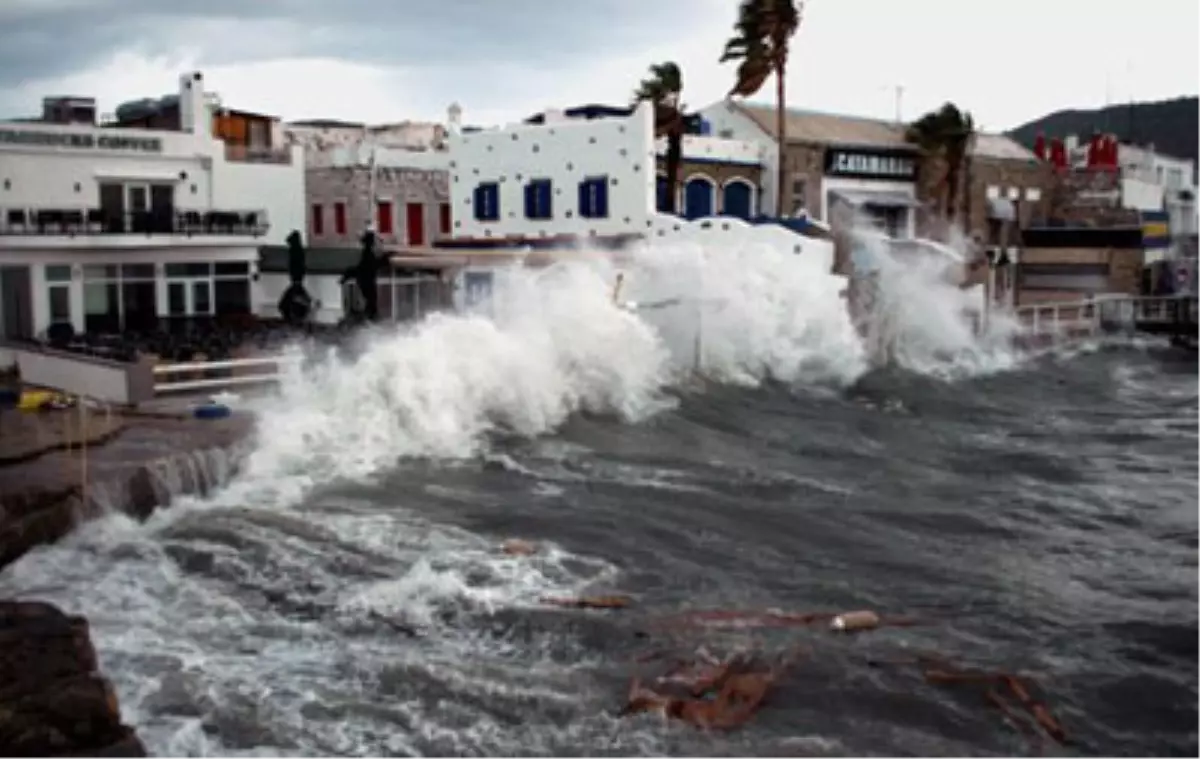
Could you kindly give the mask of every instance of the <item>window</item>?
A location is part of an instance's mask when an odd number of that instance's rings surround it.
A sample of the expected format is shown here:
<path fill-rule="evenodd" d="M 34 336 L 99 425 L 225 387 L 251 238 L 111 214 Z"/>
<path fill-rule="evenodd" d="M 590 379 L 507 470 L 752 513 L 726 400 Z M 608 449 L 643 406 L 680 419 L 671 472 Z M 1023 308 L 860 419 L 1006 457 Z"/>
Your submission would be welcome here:
<path fill-rule="evenodd" d="M 607 192 L 608 180 L 607 176 L 585 178 L 579 185 L 579 213 L 581 217 L 595 219 L 608 217 L 608 211 Z"/>
<path fill-rule="evenodd" d="M 497 183 L 490 182 L 480 184 L 475 188 L 473 201 L 475 218 L 479 221 L 496 221 L 500 219 L 499 202 L 499 188 Z"/>
<path fill-rule="evenodd" d="M 536 179 L 529 182 L 524 188 L 525 215 L 527 219 L 540 220 L 548 220 L 553 218 L 552 205 L 552 182 L 548 179 Z"/>
<path fill-rule="evenodd" d="M 347 235 L 347 225 L 346 206 L 344 202 L 336 202 L 334 205 L 334 231 L 336 235 Z"/>
<path fill-rule="evenodd" d="M 451 212 L 451 207 L 449 203 L 441 203 L 439 207 L 439 231 L 443 234 L 450 234 L 452 225 Z"/>
<path fill-rule="evenodd" d="M 59 284 L 48 286 L 50 317 L 50 323 L 71 322 L 70 304 L 70 291 L 68 285 Z"/>
<path fill-rule="evenodd" d="M 806 187 L 806 178 L 803 176 L 794 176 L 792 180 L 792 191 L 791 214 L 794 217 L 799 216 L 802 212 L 807 210 Z"/>
<path fill-rule="evenodd" d="M 394 219 L 393 206 L 390 201 L 378 201 L 377 206 L 377 232 L 381 235 L 390 235 L 394 233 Z"/>
<path fill-rule="evenodd" d="M 311 223 L 312 233 L 315 236 L 322 236 L 324 233 L 324 223 L 323 208 L 321 204 L 313 204 L 311 208 L 311 213 L 312 219 Z"/>

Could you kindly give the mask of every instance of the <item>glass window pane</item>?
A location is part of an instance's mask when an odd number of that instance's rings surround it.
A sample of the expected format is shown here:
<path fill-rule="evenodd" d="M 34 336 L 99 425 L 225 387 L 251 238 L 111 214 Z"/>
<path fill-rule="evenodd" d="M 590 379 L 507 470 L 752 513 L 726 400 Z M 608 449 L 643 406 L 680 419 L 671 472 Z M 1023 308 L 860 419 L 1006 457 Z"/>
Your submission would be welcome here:
<path fill-rule="evenodd" d="M 184 283 L 178 282 L 173 282 L 168 284 L 168 313 L 172 316 L 183 316 L 187 314 L 186 303 L 186 292 Z"/>
<path fill-rule="evenodd" d="M 166 264 L 165 271 L 167 277 L 201 277 L 210 276 L 212 272 L 212 263 L 172 263 Z"/>
<path fill-rule="evenodd" d="M 196 315 L 206 315 L 211 313 L 212 309 L 210 283 L 206 281 L 194 281 L 192 284 L 193 306 L 193 313 Z"/>
<path fill-rule="evenodd" d="M 245 276 L 249 274 L 249 263 L 245 262 L 222 262 L 215 264 L 215 273 L 217 276 L 228 275 L 238 275 Z"/>
<path fill-rule="evenodd" d="M 69 287 L 60 285 L 48 288 L 49 295 L 50 315 L 50 319 L 52 323 L 63 322 L 70 322 L 71 318 L 70 309 L 70 292 Z"/>
<path fill-rule="evenodd" d="M 88 265 L 83 268 L 84 281 L 93 281 L 114 280 L 118 278 L 118 267 L 115 265 Z"/>
<path fill-rule="evenodd" d="M 220 316 L 231 315 L 246 315 L 251 313 L 250 300 L 250 283 L 248 279 L 215 280 L 214 287 L 215 313 Z"/>
<path fill-rule="evenodd" d="M 45 268 L 45 276 L 47 281 L 56 282 L 69 282 L 71 278 L 71 265 L 47 265 Z"/>
<path fill-rule="evenodd" d="M 153 280 L 155 276 L 154 264 L 126 264 L 121 267 L 122 280 Z"/>

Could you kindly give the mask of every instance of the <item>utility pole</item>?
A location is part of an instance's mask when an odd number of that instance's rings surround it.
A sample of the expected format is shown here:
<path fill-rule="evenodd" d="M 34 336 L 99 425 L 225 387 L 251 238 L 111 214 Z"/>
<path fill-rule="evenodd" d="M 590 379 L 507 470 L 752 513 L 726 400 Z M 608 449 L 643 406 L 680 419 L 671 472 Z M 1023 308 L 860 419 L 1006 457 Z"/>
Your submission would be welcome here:
<path fill-rule="evenodd" d="M 899 84 L 894 87 L 895 95 L 895 120 L 897 124 L 903 124 L 902 111 L 902 101 L 904 89 L 904 86 Z"/>

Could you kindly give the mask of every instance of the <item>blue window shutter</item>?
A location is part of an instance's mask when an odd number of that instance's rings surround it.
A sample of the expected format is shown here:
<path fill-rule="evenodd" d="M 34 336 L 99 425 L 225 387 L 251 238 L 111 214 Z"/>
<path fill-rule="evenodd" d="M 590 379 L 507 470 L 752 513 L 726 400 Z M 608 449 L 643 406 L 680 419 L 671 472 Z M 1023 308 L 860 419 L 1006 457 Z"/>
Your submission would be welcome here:
<path fill-rule="evenodd" d="M 608 218 L 608 178 L 606 176 L 595 179 L 595 201 L 594 216 L 597 218 Z"/>
<path fill-rule="evenodd" d="M 531 182 L 524 186 L 524 193 L 525 215 L 527 219 L 535 219 L 540 218 L 539 211 L 537 204 L 537 183 Z"/>
<path fill-rule="evenodd" d="M 552 193 L 552 182 L 549 180 L 544 180 L 538 183 L 537 192 L 537 204 L 542 219 L 549 219 L 553 218 Z"/>
<path fill-rule="evenodd" d="M 485 185 L 481 184 L 474 189 L 473 194 L 474 215 L 475 219 L 481 221 L 486 219 L 485 199 L 486 195 L 485 190 Z"/>
<path fill-rule="evenodd" d="M 591 207 L 590 198 L 590 180 L 585 180 L 579 183 L 578 190 L 578 203 L 579 215 L 582 217 L 590 217 L 590 211 Z"/>

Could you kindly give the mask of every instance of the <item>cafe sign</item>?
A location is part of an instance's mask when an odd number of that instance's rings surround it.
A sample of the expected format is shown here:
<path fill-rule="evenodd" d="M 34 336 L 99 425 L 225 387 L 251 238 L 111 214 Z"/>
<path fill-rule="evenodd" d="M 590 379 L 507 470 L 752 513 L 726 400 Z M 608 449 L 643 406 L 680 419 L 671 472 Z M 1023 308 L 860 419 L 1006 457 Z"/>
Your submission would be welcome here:
<path fill-rule="evenodd" d="M 896 150 L 862 150 L 835 148 L 829 148 L 825 155 L 825 174 L 831 176 L 898 181 L 915 181 L 917 174 L 917 160 L 911 152 Z"/>
<path fill-rule="evenodd" d="M 0 129 L 0 146 L 63 148 L 73 150 L 116 152 L 161 153 L 163 149 L 162 140 L 156 137 L 141 136 L 130 130 L 116 130 L 109 134 L 98 134 L 91 132 L 69 132 L 11 129 Z"/>

